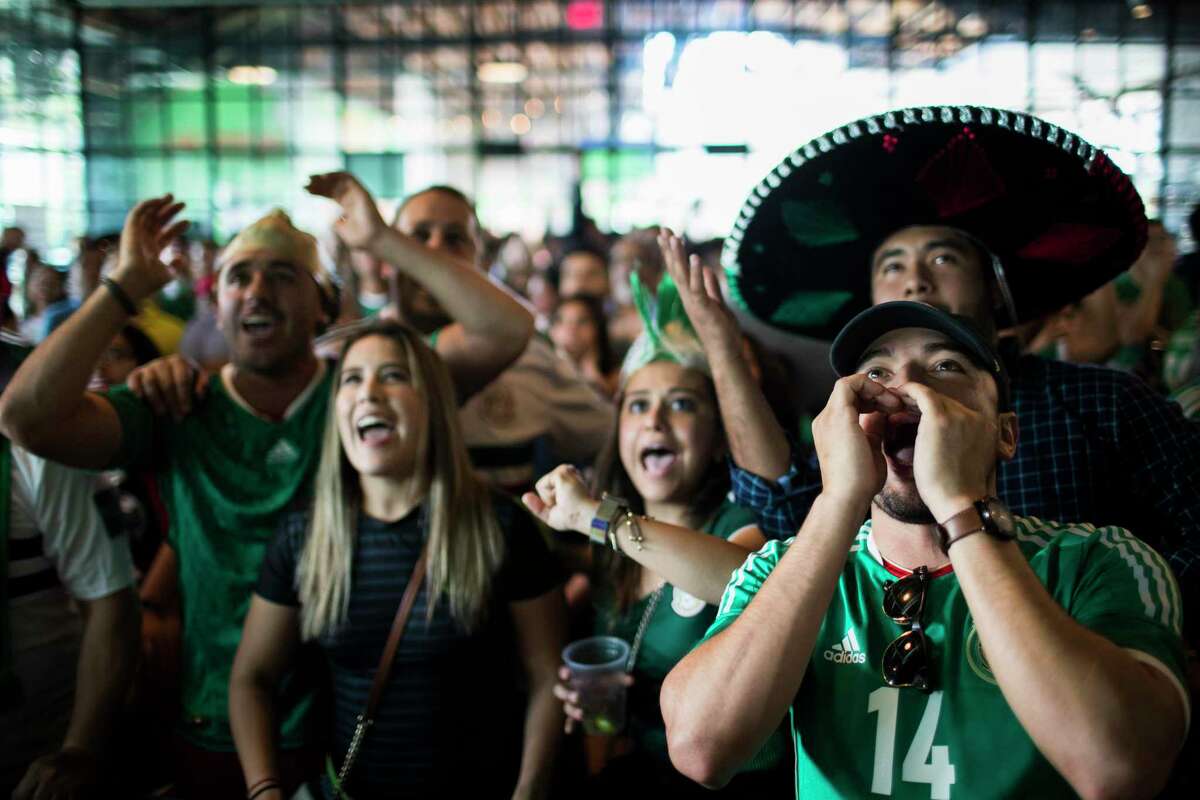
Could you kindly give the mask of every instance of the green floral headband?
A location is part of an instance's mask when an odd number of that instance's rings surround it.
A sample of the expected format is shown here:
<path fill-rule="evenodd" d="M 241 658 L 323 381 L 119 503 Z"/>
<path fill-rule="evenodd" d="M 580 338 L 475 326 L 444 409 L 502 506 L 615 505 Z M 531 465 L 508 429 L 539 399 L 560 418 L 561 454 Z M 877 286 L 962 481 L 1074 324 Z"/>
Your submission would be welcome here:
<path fill-rule="evenodd" d="M 657 293 L 653 294 L 634 271 L 630 276 L 634 304 L 643 322 L 643 331 L 630 347 L 621 368 L 622 387 L 632 375 L 648 364 L 666 360 L 711 376 L 711 370 L 707 358 L 688 317 L 677 287 L 669 274 L 665 274 L 658 283 Z"/>

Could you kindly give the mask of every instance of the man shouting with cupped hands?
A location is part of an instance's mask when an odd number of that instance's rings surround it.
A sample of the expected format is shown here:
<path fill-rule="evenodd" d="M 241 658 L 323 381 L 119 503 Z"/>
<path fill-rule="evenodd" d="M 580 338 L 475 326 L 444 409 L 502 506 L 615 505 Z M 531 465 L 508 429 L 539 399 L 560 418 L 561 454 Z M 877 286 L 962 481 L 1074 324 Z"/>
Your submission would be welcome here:
<path fill-rule="evenodd" d="M 970 321 L 915 302 L 876 305 L 853 319 L 835 339 L 830 359 L 841 378 L 812 428 L 824 487 L 796 537 L 768 544 L 733 574 L 708 637 L 667 676 L 661 698 L 672 760 L 682 772 L 708 786 L 723 786 L 790 711 L 797 756 L 797 794 L 806 799 L 878 795 L 905 798 L 1152 797 L 1164 783 L 1185 735 L 1188 719 L 1178 586 L 1160 555 L 1123 529 L 1014 517 L 995 496 L 997 462 L 1014 456 L 1018 434 L 1005 368 Z"/>

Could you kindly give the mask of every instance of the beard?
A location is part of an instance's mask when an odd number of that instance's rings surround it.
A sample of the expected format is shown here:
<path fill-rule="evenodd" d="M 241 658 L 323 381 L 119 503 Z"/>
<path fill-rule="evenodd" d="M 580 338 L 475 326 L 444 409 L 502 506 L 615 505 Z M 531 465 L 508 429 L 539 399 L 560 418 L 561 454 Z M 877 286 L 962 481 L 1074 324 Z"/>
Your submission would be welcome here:
<path fill-rule="evenodd" d="M 873 500 L 874 504 L 890 517 L 902 523 L 917 525 L 933 525 L 937 523 L 928 508 L 915 491 L 906 492 L 885 486 Z"/>
<path fill-rule="evenodd" d="M 449 324 L 453 321 L 428 292 L 411 280 L 406 283 L 402 281 L 398 308 L 402 320 L 424 334 L 428 334 Z"/>

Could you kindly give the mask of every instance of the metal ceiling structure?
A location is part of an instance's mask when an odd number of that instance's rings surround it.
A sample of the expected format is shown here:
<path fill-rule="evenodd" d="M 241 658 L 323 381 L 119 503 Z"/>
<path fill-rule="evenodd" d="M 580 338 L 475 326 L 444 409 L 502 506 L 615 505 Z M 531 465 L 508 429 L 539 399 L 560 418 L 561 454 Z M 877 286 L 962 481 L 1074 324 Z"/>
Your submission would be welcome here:
<path fill-rule="evenodd" d="M 81 0 L 7 0 L 0 22 L 0 158 L 79 188 L 41 201 L 27 180 L 0 181 L 0 218 L 46 218 L 47 240 L 61 240 L 68 229 L 111 227 L 135 197 L 178 185 L 210 229 L 223 234 L 304 170 L 345 166 L 363 174 L 379 195 L 396 198 L 419 181 L 448 178 L 479 194 L 485 219 L 506 181 L 514 181 L 549 227 L 560 225 L 573 183 L 582 183 L 593 216 L 616 228 L 640 222 L 664 202 L 629 198 L 664 177 L 659 157 L 694 148 L 724 160 L 687 162 L 760 174 L 781 146 L 804 134 L 814 107 L 799 105 L 830 81 L 810 59 L 792 82 L 777 79 L 779 114 L 750 113 L 726 93 L 695 94 L 699 124 L 713 122 L 711 135 L 672 132 L 668 113 L 650 105 L 681 84 L 689 47 L 733 33 L 760 35 L 771 47 L 826 47 L 851 93 L 866 79 L 870 97 L 844 113 L 896 103 L 948 101 L 938 79 L 970 69 L 980 82 L 977 95 L 1084 126 L 1108 105 L 1110 125 L 1140 126 L 1130 150 L 1144 174 L 1140 187 L 1170 218 L 1200 191 L 1200 3 L 1173 0 L 1139 4 L 1117 0 L 755 0 L 439 0 L 359 3 Z M 654 86 L 647 76 L 651 42 L 669 40 Z M 1016 73 L 992 69 L 988 54 L 1018 50 Z M 517 70 L 499 83 L 488 77 L 496 64 Z M 760 135 L 776 118 L 783 129 L 772 139 Z M 529 175 L 544 179 L 545 189 L 525 187 Z"/>

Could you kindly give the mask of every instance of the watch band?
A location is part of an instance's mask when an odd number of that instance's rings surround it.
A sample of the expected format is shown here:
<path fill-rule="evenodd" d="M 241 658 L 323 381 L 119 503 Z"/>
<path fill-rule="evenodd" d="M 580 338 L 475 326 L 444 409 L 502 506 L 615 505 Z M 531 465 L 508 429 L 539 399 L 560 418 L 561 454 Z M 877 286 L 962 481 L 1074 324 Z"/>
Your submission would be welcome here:
<path fill-rule="evenodd" d="M 947 554 L 951 546 L 961 540 L 975 534 L 987 532 L 985 527 L 980 526 L 957 535 L 951 538 L 943 537 L 941 545 L 943 552 Z"/>
<path fill-rule="evenodd" d="M 595 543 L 603 546 L 609 543 L 609 536 L 621 514 L 628 510 L 626 502 L 621 498 L 605 493 L 603 496 L 589 527 L 589 538 Z"/>
<path fill-rule="evenodd" d="M 999 505 L 999 510 L 1007 517 L 1007 510 L 997 498 L 986 497 L 973 502 L 971 506 L 957 513 L 936 526 L 939 537 L 939 543 L 943 552 L 947 552 L 952 544 L 975 533 L 983 532 L 996 539 L 1009 542 L 1017 537 L 1010 531 L 1001 529 L 994 519 L 991 504 Z"/>
<path fill-rule="evenodd" d="M 947 552 L 950 545 L 954 542 L 971 534 L 985 529 L 983 519 L 978 510 L 975 503 L 935 526 L 939 536 L 939 543 L 943 552 Z"/>

